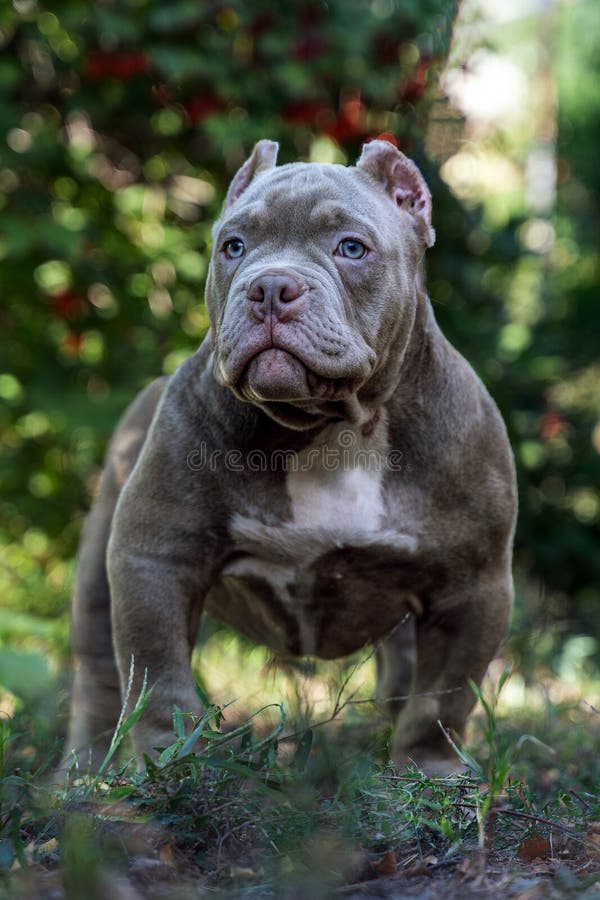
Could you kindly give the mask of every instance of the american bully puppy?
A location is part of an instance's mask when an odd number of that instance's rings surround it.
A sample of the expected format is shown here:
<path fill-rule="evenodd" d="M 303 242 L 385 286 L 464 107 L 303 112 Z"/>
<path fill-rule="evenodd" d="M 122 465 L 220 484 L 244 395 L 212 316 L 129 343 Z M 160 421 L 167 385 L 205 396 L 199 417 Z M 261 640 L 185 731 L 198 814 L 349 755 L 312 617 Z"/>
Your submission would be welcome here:
<path fill-rule="evenodd" d="M 460 735 L 475 699 L 468 681 L 480 682 L 506 631 L 511 605 L 511 548 L 517 502 L 513 464 L 502 417 L 477 376 L 439 331 L 425 287 L 423 253 L 433 242 L 430 193 L 418 168 L 388 142 L 368 142 L 356 167 L 298 163 L 276 167 L 277 144 L 261 140 L 233 180 L 214 230 L 214 244 L 205 295 L 212 328 L 199 349 L 174 375 L 151 383 L 126 412 L 109 450 L 100 496 L 84 530 L 73 609 L 73 642 L 77 663 L 68 750 L 92 747 L 92 764 L 101 761 L 117 718 L 132 656 L 135 662 L 134 696 L 145 671 L 154 690 L 149 707 L 132 732 L 137 755 L 171 744 L 173 704 L 193 713 L 201 712 L 189 663 L 203 609 L 278 653 L 336 658 L 374 643 L 378 649 L 378 693 L 395 717 L 394 760 L 445 773 L 457 765 L 438 722 Z"/>

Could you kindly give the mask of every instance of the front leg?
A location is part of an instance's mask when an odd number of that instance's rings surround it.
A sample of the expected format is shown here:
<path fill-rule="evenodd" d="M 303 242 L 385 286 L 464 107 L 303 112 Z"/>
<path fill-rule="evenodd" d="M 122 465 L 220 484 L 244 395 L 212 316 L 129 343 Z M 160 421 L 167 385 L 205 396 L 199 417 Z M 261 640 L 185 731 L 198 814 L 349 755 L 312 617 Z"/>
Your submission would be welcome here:
<path fill-rule="evenodd" d="M 122 693 L 126 697 L 132 657 L 134 662 L 134 677 L 127 699 L 126 711 L 130 712 L 139 694 L 145 674 L 152 693 L 148 706 L 131 732 L 138 761 L 146 753 L 153 754 L 155 748 L 168 746 L 174 739 L 172 721 L 173 708 L 175 704 L 185 712 L 197 713 L 201 711 L 190 663 L 205 597 L 219 568 L 225 543 L 225 529 L 217 512 L 220 508 L 217 484 L 189 471 L 185 464 L 185 449 L 191 442 L 172 411 L 173 404 L 165 404 L 154 422 L 143 452 L 121 495 L 115 511 L 107 560 L 111 597 L 111 613 L 113 640 Z"/>
<path fill-rule="evenodd" d="M 480 571 L 475 584 L 467 585 L 462 579 L 460 584 L 431 596 L 428 607 L 416 627 L 417 658 L 410 699 L 400 713 L 396 723 L 392 756 L 397 765 L 405 765 L 412 761 L 429 773 L 447 774 L 460 768 L 460 763 L 437 722 L 458 737 L 462 737 L 467 719 L 476 699 L 468 680 L 480 683 L 506 632 L 509 620 L 512 596 L 512 582 L 509 571 L 505 568 L 500 572 Z"/>
<path fill-rule="evenodd" d="M 153 756 L 155 748 L 168 746 L 174 739 L 172 720 L 173 708 L 177 704 L 184 712 L 201 713 L 201 707 L 196 692 L 190 662 L 203 601 L 203 592 L 197 572 L 186 564 L 128 548 L 124 550 L 112 543 L 109 558 L 112 604 L 113 639 L 123 698 L 127 691 L 133 657 L 134 674 L 128 695 L 127 713 L 134 707 L 145 677 L 152 692 L 150 702 L 132 732 L 135 753 L 140 760 L 145 752 Z"/>

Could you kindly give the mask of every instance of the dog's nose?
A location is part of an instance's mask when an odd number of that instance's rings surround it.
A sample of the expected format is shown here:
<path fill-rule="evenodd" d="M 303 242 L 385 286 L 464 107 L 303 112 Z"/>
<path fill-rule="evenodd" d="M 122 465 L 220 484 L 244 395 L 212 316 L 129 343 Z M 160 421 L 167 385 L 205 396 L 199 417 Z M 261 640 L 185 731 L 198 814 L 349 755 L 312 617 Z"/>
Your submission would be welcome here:
<path fill-rule="evenodd" d="M 253 311 L 262 318 L 269 311 L 279 317 L 285 316 L 295 311 L 298 301 L 306 292 L 306 286 L 290 274 L 276 273 L 259 275 L 248 287 L 247 297 L 253 304 Z"/>

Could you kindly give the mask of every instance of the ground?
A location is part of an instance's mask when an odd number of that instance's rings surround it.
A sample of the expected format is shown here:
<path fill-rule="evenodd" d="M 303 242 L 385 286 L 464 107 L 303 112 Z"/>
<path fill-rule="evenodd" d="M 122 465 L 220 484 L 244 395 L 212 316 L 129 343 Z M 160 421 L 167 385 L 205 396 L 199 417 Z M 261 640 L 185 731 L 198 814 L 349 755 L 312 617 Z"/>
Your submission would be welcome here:
<path fill-rule="evenodd" d="M 534 900 L 539 897 L 600 897 L 600 760 L 597 751 L 600 729 L 596 686 L 568 686 L 549 676 L 527 685 L 497 662 L 479 700 L 466 743 L 455 748 L 467 775 L 432 780 L 416 770 L 395 770 L 387 761 L 389 730 L 372 695 L 372 659 L 364 658 L 326 671 L 294 670 L 271 682 L 269 666 L 253 657 L 246 664 L 244 703 L 225 704 L 223 696 L 234 697 L 224 672 L 217 675 L 221 693 L 200 721 L 174 715 L 174 743 L 142 774 L 127 764 L 127 734 L 132 722 L 124 721 L 115 736 L 113 754 L 100 774 L 87 773 L 82 759 L 64 784 L 56 781 L 56 744 L 42 741 L 38 712 L 23 706 L 4 727 L 0 819 L 0 896 L 46 900 L 78 898 L 129 900 L 214 896 L 304 898 L 501 897 Z M 209 670 L 219 657 L 228 672 L 236 668 L 219 642 L 203 654 Z M 201 692 L 215 698 L 220 690 L 200 673 Z M 254 677 L 266 694 L 254 694 Z M 282 689 L 281 677 L 294 696 Z"/>

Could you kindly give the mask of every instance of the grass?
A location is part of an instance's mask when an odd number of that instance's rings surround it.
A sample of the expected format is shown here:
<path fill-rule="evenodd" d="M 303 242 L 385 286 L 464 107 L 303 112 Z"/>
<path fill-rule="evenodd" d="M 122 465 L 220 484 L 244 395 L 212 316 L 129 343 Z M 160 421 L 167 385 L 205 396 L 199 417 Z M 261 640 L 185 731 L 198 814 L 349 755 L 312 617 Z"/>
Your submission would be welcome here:
<path fill-rule="evenodd" d="M 264 672 L 265 660 L 220 633 L 206 638 L 201 687 L 213 700 L 199 720 L 175 708 L 173 742 L 142 774 L 127 757 L 128 732 L 147 702 L 148 690 L 143 691 L 131 716 L 119 722 L 108 757 L 97 775 L 73 766 L 66 786 L 51 785 L 57 749 L 44 719 L 40 730 L 32 700 L 15 705 L 12 717 L 0 721 L 0 896 L 30 897 L 54 890 L 56 896 L 104 898 L 128 887 L 140 896 L 192 898 L 215 892 L 230 896 L 329 896 L 367 890 L 372 879 L 409 877 L 413 890 L 439 879 L 447 896 L 465 896 L 484 885 L 501 897 L 500 880 L 521 878 L 526 889 L 546 878 L 555 890 L 581 894 L 600 881 L 600 761 L 598 751 L 600 714 L 581 697 L 552 698 L 553 681 L 521 693 L 519 706 L 511 705 L 511 678 L 505 669 L 477 695 L 480 702 L 467 743 L 455 749 L 468 774 L 454 779 L 431 779 L 416 770 L 397 771 L 387 763 L 387 731 L 372 697 L 372 664 L 368 658 L 311 672 Z M 219 699 L 209 673 L 218 656 L 226 668 L 212 677 L 223 694 L 232 696 L 226 675 L 236 658 L 244 659 L 245 706 Z M 509 875 L 516 865 L 521 875 Z"/>

